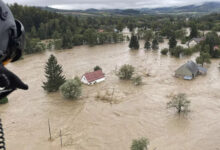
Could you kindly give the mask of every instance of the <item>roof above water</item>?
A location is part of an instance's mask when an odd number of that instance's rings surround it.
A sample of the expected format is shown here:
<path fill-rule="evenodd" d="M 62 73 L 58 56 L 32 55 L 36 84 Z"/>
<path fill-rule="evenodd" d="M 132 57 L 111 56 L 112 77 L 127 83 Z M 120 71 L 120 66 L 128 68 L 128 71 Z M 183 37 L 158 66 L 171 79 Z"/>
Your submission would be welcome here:
<path fill-rule="evenodd" d="M 206 40 L 203 38 L 193 38 L 192 40 L 191 38 L 191 42 L 193 39 L 195 42 L 200 43 L 200 42 Z"/>
<path fill-rule="evenodd" d="M 207 69 L 202 67 L 198 66 L 199 71 L 205 73 L 207 72 Z"/>
<path fill-rule="evenodd" d="M 198 66 L 195 62 L 191 61 L 189 61 L 185 64 L 183 65 L 185 66 L 194 74 L 198 72 Z"/>
<path fill-rule="evenodd" d="M 102 70 L 97 70 L 97 71 L 86 73 L 84 75 L 86 78 L 88 82 L 92 82 L 102 78 L 104 78 L 104 72 L 103 74 Z"/>
<path fill-rule="evenodd" d="M 178 70 L 182 68 L 187 68 L 192 74 L 196 74 L 199 70 L 198 71 L 198 66 L 195 62 L 191 61 L 188 61 L 188 62 L 181 66 L 176 70 Z"/>

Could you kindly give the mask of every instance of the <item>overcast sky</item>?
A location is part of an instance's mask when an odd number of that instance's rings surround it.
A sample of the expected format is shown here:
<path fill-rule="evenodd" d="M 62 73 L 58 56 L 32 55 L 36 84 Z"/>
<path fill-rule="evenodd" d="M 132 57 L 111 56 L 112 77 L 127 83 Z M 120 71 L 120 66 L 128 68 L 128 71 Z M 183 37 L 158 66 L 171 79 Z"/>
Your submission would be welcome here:
<path fill-rule="evenodd" d="M 49 6 L 54 8 L 65 9 L 83 9 L 94 8 L 98 9 L 107 8 L 119 8 L 123 9 L 130 8 L 153 8 L 157 7 L 176 6 L 182 6 L 190 4 L 200 4 L 205 2 L 216 1 L 220 2 L 220 0 L 2 0 L 5 2 L 10 4 L 15 2 L 19 4 L 35 6 Z"/>

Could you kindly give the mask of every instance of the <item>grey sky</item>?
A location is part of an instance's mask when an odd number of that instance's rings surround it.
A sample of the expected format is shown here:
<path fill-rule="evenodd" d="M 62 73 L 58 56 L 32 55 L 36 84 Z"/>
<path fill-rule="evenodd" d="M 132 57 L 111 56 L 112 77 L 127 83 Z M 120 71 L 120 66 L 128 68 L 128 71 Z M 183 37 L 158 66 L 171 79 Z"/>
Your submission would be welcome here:
<path fill-rule="evenodd" d="M 220 2 L 220 0 L 2 0 L 5 2 L 10 4 L 15 2 L 19 4 L 35 6 L 50 6 L 55 8 L 66 9 L 83 9 L 94 8 L 98 9 L 105 8 L 119 8 L 123 9 L 128 8 L 153 8 L 157 7 L 176 6 L 182 6 L 190 4 L 200 4 L 206 2 L 216 1 Z"/>

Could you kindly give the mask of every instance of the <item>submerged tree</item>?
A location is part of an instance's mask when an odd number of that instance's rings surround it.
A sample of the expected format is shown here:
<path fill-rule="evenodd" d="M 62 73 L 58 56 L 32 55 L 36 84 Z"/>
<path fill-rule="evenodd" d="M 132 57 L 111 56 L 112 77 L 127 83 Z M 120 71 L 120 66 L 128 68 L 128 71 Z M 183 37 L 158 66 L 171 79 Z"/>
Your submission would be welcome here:
<path fill-rule="evenodd" d="M 175 108 L 179 114 L 182 112 L 187 112 L 189 111 L 188 108 L 190 104 L 190 102 L 191 101 L 187 100 L 186 94 L 182 93 L 181 93 L 179 94 L 178 94 L 174 96 L 173 97 L 171 101 L 167 103 L 167 108 Z"/>
<path fill-rule="evenodd" d="M 102 70 L 102 68 L 101 67 L 97 65 L 97 66 L 94 67 L 94 71 Z"/>
<path fill-rule="evenodd" d="M 153 36 L 153 32 L 150 30 L 146 30 L 148 31 L 144 31 L 144 37 L 143 37 L 145 41 L 150 41 L 151 40 Z"/>
<path fill-rule="evenodd" d="M 197 25 L 194 23 L 192 23 L 191 26 L 190 38 L 194 38 L 198 36 L 198 32 Z"/>
<path fill-rule="evenodd" d="M 144 48 L 146 49 L 150 49 L 151 45 L 149 41 L 147 40 L 145 43 Z"/>
<path fill-rule="evenodd" d="M 131 148 L 131 150 L 148 150 L 149 140 L 146 138 L 139 138 L 141 139 L 137 139 L 133 140 Z"/>
<path fill-rule="evenodd" d="M 1 99 L 0 100 L 0 104 L 4 104 L 8 103 L 8 99 L 9 98 L 5 97 Z"/>
<path fill-rule="evenodd" d="M 72 33 L 70 29 L 67 29 L 65 34 L 63 34 L 62 39 L 62 47 L 65 48 L 69 49 L 73 47 L 73 40 Z"/>
<path fill-rule="evenodd" d="M 134 67 L 130 65 L 126 64 L 124 65 L 120 68 L 120 69 L 118 73 L 119 78 L 123 80 L 128 80 L 132 78 L 134 71 Z"/>
<path fill-rule="evenodd" d="M 176 38 L 174 33 L 169 40 L 169 49 L 175 48 L 177 44 Z"/>
<path fill-rule="evenodd" d="M 220 56 L 220 55 L 218 51 L 220 50 L 214 50 L 214 46 L 219 45 L 220 43 L 220 39 L 217 34 L 218 33 L 212 32 L 207 34 L 203 45 L 202 44 L 202 49 L 206 49 L 205 47 L 209 46 L 209 52 L 211 56 L 211 57 L 215 58 L 219 58 Z"/>
<path fill-rule="evenodd" d="M 139 42 L 137 36 L 133 35 L 132 34 L 131 39 L 129 44 L 129 48 L 134 49 L 139 49 Z"/>
<path fill-rule="evenodd" d="M 197 63 L 202 65 L 203 67 L 204 63 L 211 63 L 210 59 L 211 57 L 209 53 L 205 52 L 200 52 L 200 56 L 196 58 L 196 61 Z"/>
<path fill-rule="evenodd" d="M 45 91 L 50 92 L 54 92 L 58 90 L 61 85 L 65 82 L 65 78 L 62 74 L 63 71 L 61 66 L 59 65 L 55 56 L 53 55 L 51 55 L 46 64 L 45 70 L 47 81 L 45 82 L 43 82 L 43 86 L 42 86 Z"/>
<path fill-rule="evenodd" d="M 142 77 L 138 75 L 138 76 L 132 78 L 132 81 L 135 86 L 138 86 L 142 84 Z"/>
<path fill-rule="evenodd" d="M 77 99 L 81 94 L 82 90 L 81 85 L 82 85 L 80 79 L 77 77 L 73 78 L 75 79 L 68 80 L 62 85 L 60 86 L 60 90 L 62 94 L 65 97 L 63 98 L 70 99 Z"/>
<path fill-rule="evenodd" d="M 166 48 L 165 48 L 161 50 L 161 54 L 164 55 L 168 55 L 166 54 L 170 51 Z"/>
<path fill-rule="evenodd" d="M 169 50 L 169 51 L 171 55 L 179 58 L 182 53 L 184 52 L 184 48 L 182 46 L 178 46 L 176 47 Z"/>
<path fill-rule="evenodd" d="M 156 49 L 160 48 L 158 46 L 158 41 L 155 37 L 152 42 L 152 49 L 156 50 Z"/>

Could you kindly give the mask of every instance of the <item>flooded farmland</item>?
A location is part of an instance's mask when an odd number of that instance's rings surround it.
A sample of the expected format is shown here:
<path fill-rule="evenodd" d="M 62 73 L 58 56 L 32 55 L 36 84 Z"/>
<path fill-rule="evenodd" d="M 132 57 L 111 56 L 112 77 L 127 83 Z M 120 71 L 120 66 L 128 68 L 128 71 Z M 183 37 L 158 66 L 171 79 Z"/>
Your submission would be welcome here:
<path fill-rule="evenodd" d="M 164 56 L 160 55 L 160 51 L 145 51 L 143 48 L 144 43 L 140 42 L 141 49 L 137 51 L 130 51 L 127 43 L 112 44 L 92 47 L 84 46 L 79 46 L 70 50 L 51 52 L 27 56 L 22 60 L 13 64 L 9 64 L 8 68 L 20 76 L 29 86 L 31 90 L 25 91 L 17 91 L 10 95 L 8 104 L 0 106 L 0 113 L 4 124 L 6 141 L 8 150 L 61 150 L 59 132 L 62 131 L 62 139 L 63 145 L 62 149 L 67 150 L 129 150 L 133 139 L 141 137 L 147 137 L 150 141 L 150 150 L 220 150 L 220 73 L 218 68 L 220 60 L 212 60 L 212 63 L 208 66 L 208 74 L 205 76 L 198 76 L 194 81 L 187 81 L 179 79 L 173 77 L 175 70 L 181 65 L 189 60 L 195 60 L 196 54 L 190 57 L 178 59 L 168 56 Z M 63 67 L 64 73 L 68 79 L 76 76 L 80 76 L 86 72 L 91 71 L 95 65 L 101 66 L 106 76 L 106 81 L 93 86 L 83 86 L 83 93 L 80 100 L 74 101 L 64 100 L 59 92 L 50 94 L 45 93 L 42 88 L 42 83 L 45 79 L 44 74 L 44 69 L 45 63 L 52 52 L 57 57 L 58 61 Z M 190 113 L 186 116 L 177 116 L 174 110 L 166 109 L 166 103 L 170 100 L 170 96 L 181 92 L 186 93 L 190 101 L 191 99 Z M 132 64 L 136 69 L 136 74 L 142 75 L 144 84 L 137 87 L 128 81 L 120 81 L 114 73 L 122 64 Z M 95 99 L 97 93 L 113 89 L 117 91 L 114 97 L 118 103 L 108 103 Z M 50 120 L 52 136 L 52 141 L 49 140 L 48 123 L 48 119 Z M 160 45 L 160 49 L 168 47 L 167 40 L 165 43 Z"/>

